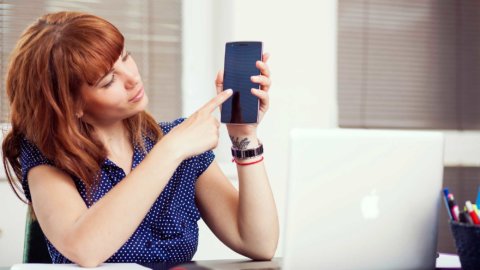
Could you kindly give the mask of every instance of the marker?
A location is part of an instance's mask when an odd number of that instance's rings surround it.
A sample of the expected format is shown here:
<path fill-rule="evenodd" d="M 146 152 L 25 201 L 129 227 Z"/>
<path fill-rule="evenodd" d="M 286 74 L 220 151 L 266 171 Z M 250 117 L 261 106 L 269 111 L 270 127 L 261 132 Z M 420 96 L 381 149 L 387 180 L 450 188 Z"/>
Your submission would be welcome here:
<path fill-rule="evenodd" d="M 443 191 L 443 198 L 445 205 L 445 206 L 447 210 L 448 216 L 450 220 L 454 220 L 453 219 L 450 208 L 448 202 L 448 198 L 449 190 L 448 188 L 444 188 Z"/>
<path fill-rule="evenodd" d="M 470 216 L 471 217 L 474 224 L 480 224 L 480 221 L 476 213 L 474 212 L 473 207 L 470 201 L 466 201 L 465 205 L 466 205 L 468 212 Z"/>
<path fill-rule="evenodd" d="M 460 213 L 459 209 L 454 199 L 454 197 L 452 193 L 449 193 L 448 196 L 448 202 L 449 208 L 453 217 L 453 218 L 455 221 L 459 221 L 459 217 Z"/>
<path fill-rule="evenodd" d="M 480 220 L 480 213 L 479 209 L 478 209 L 476 204 L 472 204 L 472 207 L 474 211 L 477 215 L 479 218 Z M 468 210 L 466 206 L 464 206 L 463 211 L 469 212 L 468 211 Z"/>
<path fill-rule="evenodd" d="M 480 218 L 480 213 L 478 208 L 476 204 L 472 204 L 474 210 L 478 217 Z"/>

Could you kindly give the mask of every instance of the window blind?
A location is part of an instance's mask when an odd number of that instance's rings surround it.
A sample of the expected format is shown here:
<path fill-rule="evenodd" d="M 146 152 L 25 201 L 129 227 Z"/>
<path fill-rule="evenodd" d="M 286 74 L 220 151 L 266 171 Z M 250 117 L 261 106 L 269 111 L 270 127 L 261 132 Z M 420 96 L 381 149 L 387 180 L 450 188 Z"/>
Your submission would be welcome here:
<path fill-rule="evenodd" d="M 104 0 L 100 1 L 80 0 L 61 1 L 49 0 L 2 0 L 0 4 L 0 71 L 3 77 L 7 69 L 8 59 L 10 53 L 23 30 L 37 18 L 46 13 L 66 10 L 87 12 L 105 18 L 116 26 L 125 36 L 126 48 L 130 51 L 138 66 L 149 98 L 148 111 L 152 113 L 158 121 L 171 120 L 181 116 L 181 61 L 182 36 L 181 0 L 145 0 L 139 1 L 117 0 Z M 0 122 L 8 122 L 9 106 L 5 91 L 5 81 L 2 80 L 0 92 Z"/>
<path fill-rule="evenodd" d="M 338 89 L 339 123 L 340 127 L 373 128 L 440 129 L 480 129 L 480 98 L 478 69 L 479 61 L 479 24 L 480 2 L 467 0 L 463 1 L 446 0 L 404 1 L 372 0 L 340 0 L 338 12 Z"/>

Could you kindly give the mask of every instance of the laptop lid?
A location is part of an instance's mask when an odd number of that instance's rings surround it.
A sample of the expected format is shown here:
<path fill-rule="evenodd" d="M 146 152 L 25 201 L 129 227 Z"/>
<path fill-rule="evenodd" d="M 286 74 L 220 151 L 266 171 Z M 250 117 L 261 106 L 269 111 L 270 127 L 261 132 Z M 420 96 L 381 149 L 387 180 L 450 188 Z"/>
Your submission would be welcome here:
<path fill-rule="evenodd" d="M 310 129 L 298 129 L 291 132 L 290 141 L 290 161 L 284 260 L 284 269 L 431 269 L 435 268 L 437 225 L 437 217 L 441 200 L 440 194 L 443 174 L 443 135 L 438 132 L 334 129 L 330 130 Z"/>

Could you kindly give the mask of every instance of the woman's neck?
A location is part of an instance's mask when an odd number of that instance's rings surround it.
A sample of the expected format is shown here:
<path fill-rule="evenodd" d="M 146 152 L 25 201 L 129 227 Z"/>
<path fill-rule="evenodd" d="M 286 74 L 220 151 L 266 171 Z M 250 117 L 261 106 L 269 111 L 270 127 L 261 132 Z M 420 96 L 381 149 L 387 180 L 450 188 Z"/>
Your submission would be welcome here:
<path fill-rule="evenodd" d="M 132 150 L 132 143 L 128 132 L 122 121 L 120 121 L 114 124 L 106 126 L 95 126 L 95 132 L 98 137 L 106 148 L 109 156 L 117 157 L 122 156 L 126 153 L 130 153 Z"/>

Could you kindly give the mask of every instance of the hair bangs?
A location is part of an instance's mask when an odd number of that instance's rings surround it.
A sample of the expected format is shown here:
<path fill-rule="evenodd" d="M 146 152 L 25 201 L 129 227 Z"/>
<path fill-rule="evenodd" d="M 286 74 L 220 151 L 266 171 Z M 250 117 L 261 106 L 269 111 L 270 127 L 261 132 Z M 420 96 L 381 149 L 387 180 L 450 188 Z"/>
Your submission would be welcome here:
<path fill-rule="evenodd" d="M 95 85 L 98 81 L 101 78 L 109 72 L 112 68 L 115 62 L 117 61 L 121 54 L 124 46 L 123 38 L 116 41 L 106 39 L 98 40 L 92 44 L 91 43 L 91 48 L 85 58 L 85 60 L 82 64 L 85 66 L 81 69 L 83 72 L 83 79 L 91 86 Z"/>
<path fill-rule="evenodd" d="M 109 72 L 120 56 L 124 47 L 124 37 L 116 27 L 104 19 L 91 15 L 84 15 L 81 20 L 78 19 L 70 25 L 75 31 L 66 31 L 69 37 L 65 36 L 65 38 L 69 38 L 69 46 L 75 71 L 80 80 L 85 82 L 91 86 L 95 85 L 99 79 Z"/>

